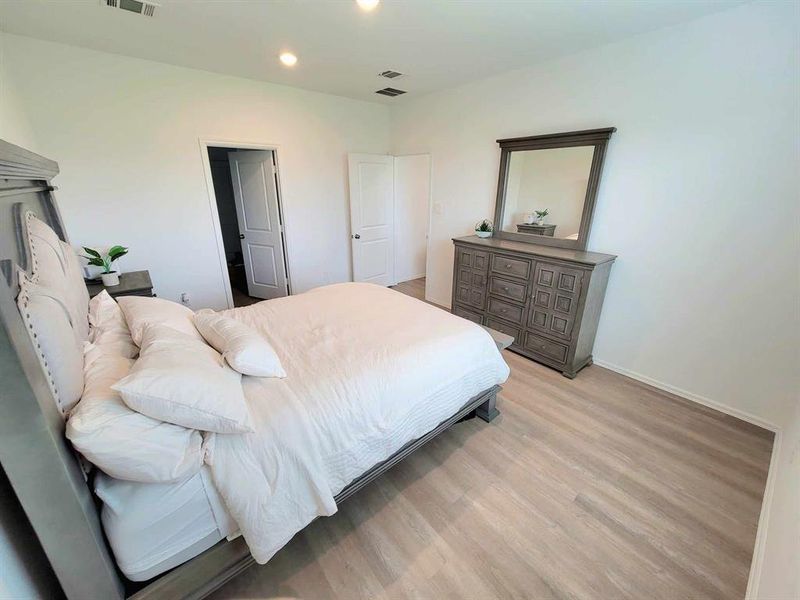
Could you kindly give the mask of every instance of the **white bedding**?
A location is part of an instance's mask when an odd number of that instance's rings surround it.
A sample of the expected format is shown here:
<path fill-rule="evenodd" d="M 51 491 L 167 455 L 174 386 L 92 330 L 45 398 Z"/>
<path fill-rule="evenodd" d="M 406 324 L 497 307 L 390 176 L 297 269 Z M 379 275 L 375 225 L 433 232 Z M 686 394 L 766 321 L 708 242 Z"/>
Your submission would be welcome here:
<path fill-rule="evenodd" d="M 214 435 L 209 439 L 207 458 L 214 482 L 257 562 L 264 563 L 315 517 L 336 513 L 334 496 L 362 473 L 445 420 L 478 393 L 506 380 L 510 372 L 488 333 L 475 324 L 397 292 L 369 284 L 352 283 L 328 286 L 295 296 L 231 310 L 225 313 L 259 330 L 274 347 L 288 376 L 284 379 L 246 377 L 242 380 L 255 431 L 249 434 Z"/>
<path fill-rule="evenodd" d="M 105 532 L 121 570 L 131 581 L 145 581 L 195 556 L 236 531 L 236 525 L 228 515 L 205 467 L 196 474 L 180 482 L 164 483 L 145 483 L 117 480 L 98 471 L 94 490 L 103 502 L 101 517 Z"/>

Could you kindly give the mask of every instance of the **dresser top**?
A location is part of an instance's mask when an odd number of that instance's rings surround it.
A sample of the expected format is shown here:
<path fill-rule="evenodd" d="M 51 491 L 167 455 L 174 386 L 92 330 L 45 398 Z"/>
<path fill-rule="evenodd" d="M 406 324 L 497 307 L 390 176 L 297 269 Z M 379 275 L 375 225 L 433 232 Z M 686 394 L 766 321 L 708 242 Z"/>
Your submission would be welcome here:
<path fill-rule="evenodd" d="M 590 265 L 596 265 L 615 260 L 616 255 L 568 249 L 502 239 L 498 238 L 480 238 L 474 235 L 452 239 L 455 242 L 490 249 L 512 251 L 530 255 L 563 260 Z"/>

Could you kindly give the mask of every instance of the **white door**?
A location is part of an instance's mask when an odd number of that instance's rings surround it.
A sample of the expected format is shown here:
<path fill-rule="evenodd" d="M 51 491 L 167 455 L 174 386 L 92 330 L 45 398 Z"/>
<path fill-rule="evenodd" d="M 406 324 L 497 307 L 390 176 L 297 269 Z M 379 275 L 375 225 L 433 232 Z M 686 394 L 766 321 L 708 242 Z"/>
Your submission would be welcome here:
<path fill-rule="evenodd" d="M 386 286 L 394 284 L 394 232 L 393 157 L 385 155 L 351 154 L 348 156 L 349 172 L 351 224 L 351 238 L 354 281 L 369 282 Z"/>
<path fill-rule="evenodd" d="M 288 295 L 284 250 L 277 191 L 276 170 L 272 151 L 233 151 L 228 154 L 249 296 L 269 299 Z"/>

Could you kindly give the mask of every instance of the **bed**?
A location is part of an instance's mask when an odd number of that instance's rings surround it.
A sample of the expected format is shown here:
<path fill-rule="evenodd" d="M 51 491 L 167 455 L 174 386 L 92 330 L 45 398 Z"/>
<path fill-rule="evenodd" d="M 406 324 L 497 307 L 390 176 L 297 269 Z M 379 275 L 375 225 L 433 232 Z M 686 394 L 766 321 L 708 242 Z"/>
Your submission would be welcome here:
<path fill-rule="evenodd" d="M 92 468 L 85 469 L 64 436 L 63 398 L 53 391 L 51 371 L 60 367 L 44 360 L 16 305 L 20 280 L 36 266 L 27 237 L 26 218 L 38 217 L 64 241 L 68 241 L 50 183 L 59 170 L 54 162 L 0 141 L 0 209 L 2 213 L 0 304 L 0 354 L 3 384 L 0 394 L 0 461 L 68 598 L 203 597 L 255 562 L 264 563 L 301 528 L 318 517 L 335 513 L 337 505 L 435 436 L 466 417 L 477 416 L 488 421 L 496 416 L 495 397 L 508 372 L 489 335 L 476 325 L 388 289 L 365 284 L 338 284 L 224 313 L 258 331 L 276 347 L 288 375 L 284 379 L 242 378 L 242 386 L 254 424 L 254 435 L 209 435 L 204 442 L 207 462 L 199 472 L 175 484 L 123 482 Z M 288 466 L 300 464 L 301 478 Z"/>

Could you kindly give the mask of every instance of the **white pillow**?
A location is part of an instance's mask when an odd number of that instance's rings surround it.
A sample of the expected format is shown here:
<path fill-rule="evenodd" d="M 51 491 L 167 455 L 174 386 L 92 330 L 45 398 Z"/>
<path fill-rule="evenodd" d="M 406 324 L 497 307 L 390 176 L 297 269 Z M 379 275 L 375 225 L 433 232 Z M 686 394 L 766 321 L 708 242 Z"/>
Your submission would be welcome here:
<path fill-rule="evenodd" d="M 89 341 L 89 325 L 88 316 L 89 296 L 78 257 L 74 249 L 67 243 L 59 241 L 64 259 L 65 273 L 65 296 L 72 319 L 73 327 L 82 342 Z"/>
<path fill-rule="evenodd" d="M 248 326 L 232 318 L 221 315 L 209 309 L 205 309 L 196 313 L 194 317 L 194 325 L 208 343 L 216 349 L 233 369 L 244 375 L 264 377 L 275 377 L 284 378 L 286 374 L 277 355 L 269 342 Z"/>
<path fill-rule="evenodd" d="M 91 326 L 91 341 L 108 352 L 131 359 L 138 355 L 139 349 L 133 341 L 126 321 L 123 312 L 114 299 L 109 295 L 107 291 L 103 290 L 89 301 L 89 322 Z"/>
<path fill-rule="evenodd" d="M 146 483 L 175 481 L 195 474 L 203 464 L 202 435 L 197 431 L 156 420 L 132 410 L 122 402 L 120 395 L 110 387 L 129 373 L 133 361 L 120 355 L 107 353 L 104 348 L 88 343 L 85 358 L 85 388 L 82 398 L 71 414 L 66 427 L 66 436 L 83 456 L 104 472 L 115 478 Z"/>
<path fill-rule="evenodd" d="M 141 347 L 142 343 L 142 334 L 145 324 L 152 323 L 160 323 L 182 332 L 193 336 L 199 340 L 203 341 L 193 324 L 193 311 L 178 303 L 158 298 L 130 296 L 126 296 L 116 299 L 124 315 L 134 343 Z"/>
<path fill-rule="evenodd" d="M 70 316 L 64 301 L 60 296 L 58 291 L 33 283 L 23 276 L 20 280 L 20 290 L 17 300 L 20 313 L 28 331 L 40 362 L 48 375 L 48 381 L 61 413 L 66 415 L 80 399 L 83 389 L 83 349 L 72 327 Z"/>
<path fill-rule="evenodd" d="M 220 355 L 202 341 L 164 325 L 155 323 L 144 326 L 140 355 L 129 375 L 113 386 L 122 396 L 124 402 L 132 409 L 159 420 L 199 430 L 223 433 L 237 433 L 253 431 L 241 383 L 241 375 L 228 367 Z"/>

